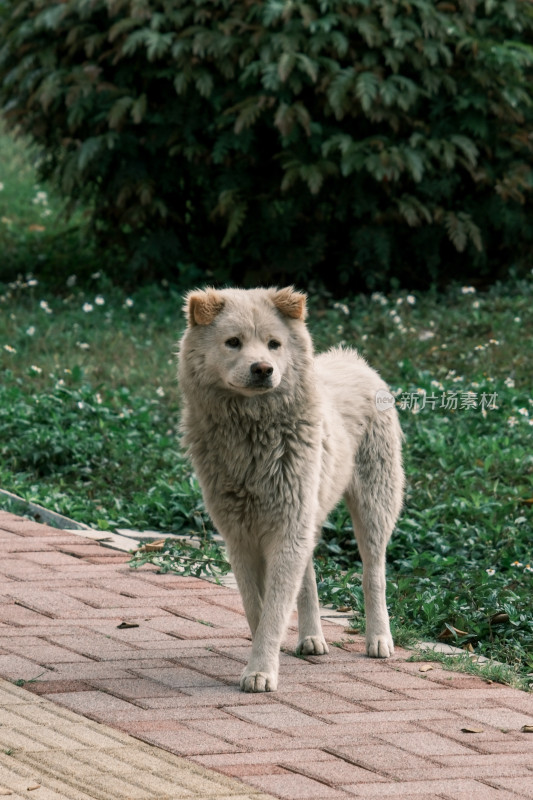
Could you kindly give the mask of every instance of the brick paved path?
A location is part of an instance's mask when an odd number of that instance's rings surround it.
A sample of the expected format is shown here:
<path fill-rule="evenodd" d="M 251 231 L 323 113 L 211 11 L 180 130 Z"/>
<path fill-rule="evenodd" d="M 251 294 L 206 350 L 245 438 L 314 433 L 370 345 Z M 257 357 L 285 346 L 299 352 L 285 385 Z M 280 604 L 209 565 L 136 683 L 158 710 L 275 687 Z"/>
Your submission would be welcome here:
<path fill-rule="evenodd" d="M 250 649 L 249 632 L 237 591 L 200 580 L 158 574 L 150 565 L 134 572 L 127 565 L 128 556 L 75 536 L 0 511 L 0 676 L 12 681 L 26 681 L 25 688 L 71 710 L 286 800 L 327 800 L 389 797 L 418 800 L 504 800 L 533 797 L 533 735 L 519 731 L 523 725 L 533 725 L 533 695 L 443 670 L 436 664 L 426 673 L 401 650 L 387 662 L 365 658 L 362 637 L 344 635 L 342 627 L 326 623 L 325 638 L 342 646 L 330 646 L 330 656 L 298 658 L 283 652 L 278 693 L 253 695 L 238 692 L 238 678 Z M 290 651 L 296 643 L 296 629 L 290 629 L 286 644 Z M 139 626 L 118 628 L 123 621 Z M 462 732 L 463 727 L 478 729 L 476 733 Z"/>

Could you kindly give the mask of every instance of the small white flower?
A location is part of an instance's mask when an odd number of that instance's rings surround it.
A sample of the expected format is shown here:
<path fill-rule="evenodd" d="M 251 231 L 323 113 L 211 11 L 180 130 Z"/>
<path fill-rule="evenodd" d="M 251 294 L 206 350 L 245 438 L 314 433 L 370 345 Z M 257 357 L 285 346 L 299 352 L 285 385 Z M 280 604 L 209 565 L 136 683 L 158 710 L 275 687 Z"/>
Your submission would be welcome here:
<path fill-rule="evenodd" d="M 513 378 L 509 377 L 507 377 L 504 382 L 507 387 L 510 388 L 515 388 L 515 382 Z"/>
<path fill-rule="evenodd" d="M 409 305 L 413 305 L 412 306 L 416 304 L 416 297 L 410 294 L 406 296 L 406 301 Z"/>
<path fill-rule="evenodd" d="M 48 302 L 44 300 L 42 300 L 39 305 L 42 310 L 46 313 L 51 314 L 52 312 L 51 308 L 49 306 Z"/>
<path fill-rule="evenodd" d="M 31 288 L 37 286 L 38 284 L 38 280 L 34 278 L 30 277 L 29 277 L 27 281 L 27 287 Z"/>
<path fill-rule="evenodd" d="M 333 304 L 334 309 L 340 310 L 343 313 L 348 316 L 350 312 L 349 313 L 349 309 L 347 305 L 339 302 L 337 302 Z"/>
<path fill-rule="evenodd" d="M 163 388 L 164 387 L 159 386 L 156 390 L 156 394 L 161 397 L 163 397 L 165 396 L 165 392 Z"/>
<path fill-rule="evenodd" d="M 518 317 L 514 317 L 514 322 L 519 323 L 523 320 L 520 319 L 522 318 L 517 316 Z"/>
<path fill-rule="evenodd" d="M 404 301 L 402 297 L 398 297 L 400 298 L 397 298 L 396 303 L 398 305 L 402 305 Z"/>
<path fill-rule="evenodd" d="M 487 568 L 486 571 L 489 576 L 491 576 L 495 574 L 495 569 L 493 568 Z"/>
<path fill-rule="evenodd" d="M 128 308 L 130 308 L 134 305 L 134 301 L 130 298 L 127 298 L 124 303 L 124 306 Z"/>
<path fill-rule="evenodd" d="M 344 329 L 343 325 L 338 325 L 337 328 L 337 334 L 341 335 L 344 331 Z"/>
<path fill-rule="evenodd" d="M 495 339 L 490 339 L 489 342 L 489 344 L 496 345 L 496 346 L 500 344 L 500 341 Z"/>
<path fill-rule="evenodd" d="M 72 289 L 75 285 L 77 281 L 77 277 L 74 273 L 67 278 L 66 283 L 67 287 Z"/>
<path fill-rule="evenodd" d="M 484 345 L 476 345 L 474 348 L 475 351 L 482 351 L 487 347 Z"/>
<path fill-rule="evenodd" d="M 430 339 L 434 338 L 435 334 L 431 331 L 427 330 L 423 330 L 419 333 L 418 337 L 419 341 L 426 341 Z"/>
<path fill-rule="evenodd" d="M 7 344 L 5 345 L 4 346 L 4 350 L 12 354 L 16 353 L 16 349 L 11 346 Z"/>
<path fill-rule="evenodd" d="M 368 340 L 368 334 L 364 334 L 360 337 L 362 339 L 360 340 L 364 342 Z"/>
<path fill-rule="evenodd" d="M 82 310 L 86 313 L 92 312 L 93 310 L 93 305 L 87 302 L 85 302 L 82 307 Z"/>
<path fill-rule="evenodd" d="M 35 365 L 31 365 L 30 370 L 35 373 L 38 374 L 42 373 L 42 369 L 39 367 Z"/>
<path fill-rule="evenodd" d="M 523 416 L 527 417 L 529 416 L 529 412 L 527 408 L 523 407 L 519 409 L 518 408 L 518 413 L 522 415 Z"/>
<path fill-rule="evenodd" d="M 78 401 L 77 405 L 80 410 L 83 410 L 85 406 L 85 405 L 83 401 Z"/>
<path fill-rule="evenodd" d="M 95 398 L 97 404 L 102 404 L 102 397 L 101 397 L 100 393 L 96 393 Z"/>
<path fill-rule="evenodd" d="M 82 342 L 77 342 L 76 345 L 79 349 L 83 350 L 87 350 L 90 349 L 90 345 L 88 343 Z"/>
<path fill-rule="evenodd" d="M 477 300 L 475 300 L 472 304 L 472 308 L 477 309 L 480 307 L 480 302 Z"/>
<path fill-rule="evenodd" d="M 31 326 L 26 329 L 26 333 L 28 336 L 32 336 L 35 334 L 36 330 L 37 329 L 33 326 Z"/>
<path fill-rule="evenodd" d="M 103 306 L 105 303 L 105 299 L 100 295 L 95 298 L 95 304 L 99 306 Z"/>
<path fill-rule="evenodd" d="M 35 196 L 32 201 L 34 204 L 38 205 L 42 205 L 46 206 L 48 202 L 47 192 L 43 191 L 37 191 L 36 195 Z"/>
<path fill-rule="evenodd" d="M 97 271 L 91 275 L 91 278 L 95 280 L 99 279 L 101 276 L 101 272 Z"/>
<path fill-rule="evenodd" d="M 516 417 L 512 416 L 510 416 L 507 421 L 509 426 L 512 427 L 516 426 L 518 423 L 518 421 Z"/>
<path fill-rule="evenodd" d="M 470 294 L 474 294 L 476 293 L 476 289 L 474 287 L 470 286 L 463 286 L 461 289 L 461 293 L 464 295 Z"/>

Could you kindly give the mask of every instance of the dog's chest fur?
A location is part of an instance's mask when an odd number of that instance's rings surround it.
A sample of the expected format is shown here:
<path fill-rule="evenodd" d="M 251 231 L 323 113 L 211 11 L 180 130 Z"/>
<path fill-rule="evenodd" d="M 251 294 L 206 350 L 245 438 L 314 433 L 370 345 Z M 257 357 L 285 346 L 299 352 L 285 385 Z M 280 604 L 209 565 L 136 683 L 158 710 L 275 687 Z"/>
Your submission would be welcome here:
<path fill-rule="evenodd" d="M 264 515 L 267 508 L 300 504 L 310 473 L 314 475 L 321 450 L 321 425 L 308 417 L 271 415 L 265 407 L 258 416 L 256 407 L 251 414 L 243 413 L 242 407 L 238 414 L 230 402 L 226 408 L 219 407 L 217 416 L 212 418 L 204 414 L 191 427 L 187 426 L 186 440 L 192 461 L 210 507 L 216 513 L 215 507 L 223 506 L 225 513 L 232 512 L 239 518 L 256 514 Z"/>

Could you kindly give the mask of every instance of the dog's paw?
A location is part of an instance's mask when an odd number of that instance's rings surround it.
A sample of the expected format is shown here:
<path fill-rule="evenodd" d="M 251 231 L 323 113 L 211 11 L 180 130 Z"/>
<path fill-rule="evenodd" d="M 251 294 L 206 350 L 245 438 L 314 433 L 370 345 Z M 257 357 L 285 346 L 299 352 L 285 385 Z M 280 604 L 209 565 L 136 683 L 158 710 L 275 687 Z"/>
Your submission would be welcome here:
<path fill-rule="evenodd" d="M 329 653 L 329 649 L 324 637 L 320 635 L 321 636 L 309 636 L 305 637 L 299 641 L 296 650 L 296 655 L 323 655 Z"/>
<path fill-rule="evenodd" d="M 273 673 L 259 672 L 253 672 L 247 673 L 245 669 L 241 677 L 240 686 L 242 691 L 251 693 L 268 692 L 276 691 L 278 680 L 277 675 Z"/>
<path fill-rule="evenodd" d="M 366 645 L 367 656 L 374 658 L 387 658 L 393 655 L 394 651 L 394 646 L 392 638 L 390 635 L 373 635 L 367 636 Z"/>

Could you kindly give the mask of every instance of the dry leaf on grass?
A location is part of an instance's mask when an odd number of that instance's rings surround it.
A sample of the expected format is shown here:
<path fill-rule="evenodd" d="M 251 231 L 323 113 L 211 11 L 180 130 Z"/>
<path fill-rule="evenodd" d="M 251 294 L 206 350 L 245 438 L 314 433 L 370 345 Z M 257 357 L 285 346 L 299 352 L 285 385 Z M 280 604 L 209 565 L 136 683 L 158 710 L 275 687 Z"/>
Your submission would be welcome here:
<path fill-rule="evenodd" d="M 490 618 L 490 623 L 493 624 L 497 624 L 504 623 L 509 621 L 509 615 L 504 612 L 500 612 L 495 614 Z"/>
<path fill-rule="evenodd" d="M 427 672 L 431 670 L 433 670 L 433 666 L 429 664 L 424 664 L 419 667 L 419 672 Z"/>
<path fill-rule="evenodd" d="M 152 541 L 154 542 L 144 544 L 143 546 L 139 548 L 137 552 L 158 552 L 164 550 L 165 541 L 163 538 L 162 540 Z"/>
<path fill-rule="evenodd" d="M 468 632 L 460 630 L 450 625 L 445 628 L 437 637 L 440 640 L 444 640 L 448 639 L 455 638 L 455 636 L 465 636 L 469 635 Z"/>

